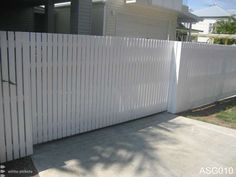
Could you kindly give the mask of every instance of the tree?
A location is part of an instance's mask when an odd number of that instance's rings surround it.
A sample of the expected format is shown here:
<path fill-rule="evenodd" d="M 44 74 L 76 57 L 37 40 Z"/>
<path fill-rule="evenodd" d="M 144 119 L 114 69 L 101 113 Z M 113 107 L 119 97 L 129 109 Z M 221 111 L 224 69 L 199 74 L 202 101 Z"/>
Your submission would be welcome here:
<path fill-rule="evenodd" d="M 213 33 L 216 34 L 236 34 L 236 23 L 234 19 L 232 18 L 227 19 L 229 20 L 221 20 L 217 22 L 214 24 L 214 28 Z M 215 39 L 214 42 L 216 44 L 224 44 L 229 45 L 236 44 L 236 40 L 234 39 Z"/>

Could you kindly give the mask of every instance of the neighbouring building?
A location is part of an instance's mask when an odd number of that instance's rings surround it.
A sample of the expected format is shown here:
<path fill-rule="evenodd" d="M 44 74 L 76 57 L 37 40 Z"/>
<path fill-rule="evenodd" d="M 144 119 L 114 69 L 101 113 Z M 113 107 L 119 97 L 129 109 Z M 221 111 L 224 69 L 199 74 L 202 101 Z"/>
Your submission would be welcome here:
<path fill-rule="evenodd" d="M 10 1 L 6 1 L 0 5 L 0 30 L 15 31 L 43 32 L 62 33 L 85 34 L 91 34 L 91 21 L 92 0 L 72 0 L 71 2 L 68 0 L 14 0 Z"/>
<path fill-rule="evenodd" d="M 194 29 L 202 31 L 198 34 L 202 34 L 204 35 L 199 35 L 196 39 L 197 42 L 209 43 L 213 43 L 213 38 L 208 37 L 206 36 L 212 34 L 214 27 L 214 25 L 217 21 L 222 20 L 226 20 L 231 17 L 235 16 L 236 12 L 236 10 L 231 10 L 228 11 L 216 5 L 212 5 L 212 6 L 195 11 L 192 13 L 202 18 L 204 20 L 192 25 Z"/>
<path fill-rule="evenodd" d="M 191 24 L 198 21 L 198 18 L 194 15 L 190 13 L 188 7 L 184 5 L 182 0 L 119 0 L 93 0 L 92 21 L 92 34 L 97 35 L 123 36 L 134 37 L 139 37 L 159 39 L 168 40 L 176 40 L 176 28 L 178 23 L 188 23 L 189 25 L 188 32 L 192 33 L 191 32 Z"/>

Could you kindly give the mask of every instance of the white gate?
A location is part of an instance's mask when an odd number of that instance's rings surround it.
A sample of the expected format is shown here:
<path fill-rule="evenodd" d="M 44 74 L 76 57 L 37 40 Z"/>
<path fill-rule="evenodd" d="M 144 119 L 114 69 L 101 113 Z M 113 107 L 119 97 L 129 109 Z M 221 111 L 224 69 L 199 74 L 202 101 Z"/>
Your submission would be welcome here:
<path fill-rule="evenodd" d="M 30 101 L 30 79 L 29 56 L 29 52 L 30 48 L 29 41 L 29 33 L 0 32 L 0 47 L 1 45 L 0 56 L 1 61 L 0 74 L 0 162 L 8 161 L 29 155 L 33 153 L 32 142 L 32 127 Z"/>

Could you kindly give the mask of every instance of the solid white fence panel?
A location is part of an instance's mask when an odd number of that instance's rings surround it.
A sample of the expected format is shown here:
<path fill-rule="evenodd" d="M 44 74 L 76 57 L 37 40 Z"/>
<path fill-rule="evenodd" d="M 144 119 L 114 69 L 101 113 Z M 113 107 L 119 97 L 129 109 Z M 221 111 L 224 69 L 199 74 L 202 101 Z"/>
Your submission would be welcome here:
<path fill-rule="evenodd" d="M 236 58 L 235 60 L 236 52 L 236 48 L 233 46 L 228 46 L 212 45 L 196 43 L 176 43 L 175 51 L 176 52 L 173 63 L 174 64 L 172 69 L 175 70 L 176 68 L 176 72 L 173 72 L 172 83 L 172 91 L 168 111 L 175 113 L 184 111 L 214 102 L 220 99 L 236 95 Z"/>

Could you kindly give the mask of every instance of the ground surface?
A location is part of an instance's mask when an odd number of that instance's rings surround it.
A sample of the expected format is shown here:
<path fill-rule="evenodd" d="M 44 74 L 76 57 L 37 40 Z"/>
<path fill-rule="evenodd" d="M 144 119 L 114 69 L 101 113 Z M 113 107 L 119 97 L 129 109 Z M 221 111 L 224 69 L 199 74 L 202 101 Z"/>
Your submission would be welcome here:
<path fill-rule="evenodd" d="M 219 101 L 210 105 L 205 106 L 189 111 L 182 113 L 178 114 L 192 119 L 194 119 L 210 123 L 222 126 L 236 129 L 236 97 L 228 99 L 227 100 Z"/>
<path fill-rule="evenodd" d="M 12 161 L 3 164 L 1 164 L 5 166 L 4 171 L 6 172 L 2 173 L 7 177 L 38 177 L 38 173 L 37 170 L 34 165 L 31 158 L 30 157 L 26 157 L 21 159 Z M 1 174 L 0 176 L 2 177 Z"/>
<path fill-rule="evenodd" d="M 69 138 L 37 146 L 34 150 L 35 154 L 32 157 L 41 177 L 113 177 L 170 177 L 179 176 L 183 177 L 200 176 L 207 176 L 200 170 L 210 167 L 234 168 L 234 174 L 229 176 L 236 176 L 236 130 L 226 128 L 202 122 L 173 115 L 166 113 L 153 116 L 111 127 Z M 228 175 L 225 174 L 221 175 L 206 175 L 209 176 L 220 176 L 225 177 Z"/>

